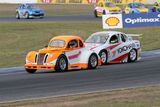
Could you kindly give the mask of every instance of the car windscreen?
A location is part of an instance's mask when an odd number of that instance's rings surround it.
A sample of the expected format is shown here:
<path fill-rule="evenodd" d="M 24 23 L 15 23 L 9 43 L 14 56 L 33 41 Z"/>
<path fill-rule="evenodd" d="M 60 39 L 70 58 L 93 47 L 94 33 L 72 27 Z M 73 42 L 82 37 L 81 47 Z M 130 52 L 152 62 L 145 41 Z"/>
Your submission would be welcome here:
<path fill-rule="evenodd" d="M 116 7 L 116 5 L 114 3 L 108 2 L 104 4 L 106 5 L 104 6 L 109 7 Z"/>
<path fill-rule="evenodd" d="M 49 43 L 49 47 L 58 48 L 63 48 L 65 45 L 66 44 L 64 40 L 53 40 Z"/>
<path fill-rule="evenodd" d="M 102 33 L 99 33 L 101 34 L 93 34 L 84 42 L 89 43 L 100 43 L 104 44 L 107 40 L 109 36 L 107 35 L 109 34 L 104 33 L 106 34 Z"/>
<path fill-rule="evenodd" d="M 34 9 L 38 8 L 34 5 L 30 4 L 25 6 L 27 7 L 25 8 L 30 9 Z"/>

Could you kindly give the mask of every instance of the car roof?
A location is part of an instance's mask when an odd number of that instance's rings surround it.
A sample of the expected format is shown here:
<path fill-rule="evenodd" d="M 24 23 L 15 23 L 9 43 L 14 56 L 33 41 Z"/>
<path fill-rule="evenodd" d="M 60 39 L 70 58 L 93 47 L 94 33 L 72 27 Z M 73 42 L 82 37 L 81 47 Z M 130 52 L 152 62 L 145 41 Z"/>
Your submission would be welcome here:
<path fill-rule="evenodd" d="M 66 42 L 71 40 L 76 39 L 82 40 L 82 38 L 78 36 L 68 35 L 62 35 L 54 37 L 50 40 L 57 40 L 55 39 L 62 40 L 66 41 Z"/>
<path fill-rule="evenodd" d="M 110 36 L 116 34 L 120 33 L 124 34 L 122 32 L 114 31 L 99 31 L 101 32 L 96 32 L 91 35 L 96 34 L 102 34 L 102 33 L 106 34 Z"/>

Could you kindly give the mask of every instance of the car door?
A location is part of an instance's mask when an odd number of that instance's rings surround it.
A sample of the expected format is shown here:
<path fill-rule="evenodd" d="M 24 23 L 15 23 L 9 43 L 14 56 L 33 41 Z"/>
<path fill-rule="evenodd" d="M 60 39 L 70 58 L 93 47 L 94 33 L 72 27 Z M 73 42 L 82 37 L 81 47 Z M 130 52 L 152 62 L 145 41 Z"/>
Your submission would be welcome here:
<path fill-rule="evenodd" d="M 125 34 L 119 33 L 118 35 L 120 39 L 120 44 L 117 50 L 117 56 L 120 62 L 127 62 L 128 54 L 132 48 L 132 44 L 128 39 L 128 38 Z"/>
<path fill-rule="evenodd" d="M 113 61 L 113 62 L 117 61 L 120 55 L 118 52 L 119 48 L 122 47 L 122 42 L 121 44 L 120 36 L 117 34 L 115 34 L 110 37 L 108 43 L 109 41 L 109 51 L 108 51 L 109 53 L 108 58 L 109 62 Z"/>
<path fill-rule="evenodd" d="M 69 48 L 67 50 L 69 51 L 66 53 L 68 60 L 70 66 L 71 64 L 71 67 L 76 67 L 75 63 L 76 64 L 79 64 L 80 58 L 81 52 L 82 54 L 82 49 L 79 44 L 79 40 L 75 39 L 74 39 L 68 42 L 68 44 L 67 48 Z"/>
<path fill-rule="evenodd" d="M 132 48 L 133 43 L 130 41 L 129 40 L 127 36 L 125 34 L 121 33 L 122 34 L 118 34 L 120 35 L 121 43 L 121 49 L 117 50 L 120 52 L 118 53 L 123 53 L 124 54 L 129 53 L 129 52 Z"/>

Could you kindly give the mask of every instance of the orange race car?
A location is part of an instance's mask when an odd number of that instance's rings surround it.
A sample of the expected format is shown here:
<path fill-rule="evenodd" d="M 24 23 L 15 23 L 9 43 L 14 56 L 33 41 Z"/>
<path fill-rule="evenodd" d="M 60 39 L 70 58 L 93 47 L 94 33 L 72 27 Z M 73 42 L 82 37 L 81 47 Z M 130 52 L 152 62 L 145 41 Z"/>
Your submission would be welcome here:
<path fill-rule="evenodd" d="M 29 52 L 26 57 L 26 63 L 24 66 L 26 70 L 29 73 L 33 73 L 37 71 L 35 70 L 42 69 L 47 69 L 45 70 L 53 69 L 56 71 L 64 71 L 74 69 L 93 69 L 97 67 L 99 65 L 101 65 L 101 61 L 98 55 L 93 51 L 85 47 L 83 41 L 80 37 L 76 36 L 58 36 L 51 39 L 47 48 L 40 49 L 38 52 L 34 51 Z"/>

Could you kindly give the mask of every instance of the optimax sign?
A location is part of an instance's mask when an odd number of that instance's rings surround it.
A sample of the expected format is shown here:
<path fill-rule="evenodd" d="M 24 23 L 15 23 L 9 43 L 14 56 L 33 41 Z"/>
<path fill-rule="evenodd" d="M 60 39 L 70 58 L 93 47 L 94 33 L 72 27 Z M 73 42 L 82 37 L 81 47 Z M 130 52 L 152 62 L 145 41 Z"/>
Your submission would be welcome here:
<path fill-rule="evenodd" d="M 143 27 L 156 26 L 160 26 L 160 13 L 146 13 L 148 14 L 144 13 L 140 13 L 142 14 L 123 14 L 122 16 L 123 26 L 124 28 L 137 27 Z"/>
<path fill-rule="evenodd" d="M 103 15 L 103 27 L 104 29 L 117 28 L 124 28 L 139 27 L 143 27 L 156 26 L 160 26 L 160 13 L 142 13 L 138 14 L 119 14 Z"/>

